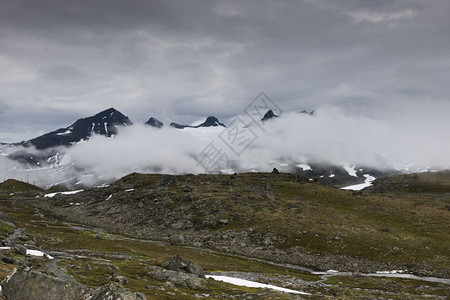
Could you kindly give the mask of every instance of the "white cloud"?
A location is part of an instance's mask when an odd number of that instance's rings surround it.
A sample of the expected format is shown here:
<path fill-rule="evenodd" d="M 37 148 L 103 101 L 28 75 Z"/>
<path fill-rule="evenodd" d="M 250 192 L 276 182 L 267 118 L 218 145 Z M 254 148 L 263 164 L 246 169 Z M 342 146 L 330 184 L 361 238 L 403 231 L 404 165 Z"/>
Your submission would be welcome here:
<path fill-rule="evenodd" d="M 112 181 L 132 172 L 180 174 L 191 173 L 203 173 L 212 170 L 204 170 L 196 158 L 210 142 L 229 158 L 231 163 L 228 167 L 237 172 L 256 170 L 261 171 L 271 171 L 274 166 L 278 168 L 284 164 L 293 166 L 302 163 L 327 163 L 335 165 L 359 165 L 381 169 L 408 166 L 410 171 L 419 171 L 425 169 L 441 169 L 450 167 L 450 142 L 447 138 L 450 124 L 447 114 L 450 108 L 450 104 L 434 103 L 432 107 L 415 102 L 411 102 L 406 105 L 391 104 L 385 105 L 382 113 L 375 117 L 340 106 L 325 105 L 318 108 L 313 116 L 293 112 L 285 113 L 279 118 L 266 123 L 263 130 L 256 126 L 252 127 L 258 137 L 240 155 L 236 155 L 219 137 L 222 132 L 229 130 L 221 127 L 177 130 L 166 126 L 161 130 L 141 125 L 135 125 L 123 128 L 113 140 L 102 136 L 95 136 L 85 143 L 78 144 L 67 150 L 60 149 L 61 153 L 68 153 L 62 165 L 57 168 L 31 171 L 24 171 L 27 167 L 0 156 L 1 176 L 5 178 L 29 179 L 45 186 L 56 182 L 79 181 L 88 186 L 103 181 Z"/>
<path fill-rule="evenodd" d="M 0 5 L 0 91 L 0 142 L 13 142 L 32 138 L 42 133 L 70 125 L 77 119 L 92 115 L 109 107 L 114 107 L 130 117 L 134 123 L 144 123 L 151 115 L 159 119 L 187 123 L 211 114 L 226 119 L 240 113 L 260 91 L 266 91 L 285 111 L 317 108 L 325 103 L 346 103 L 349 109 L 356 110 L 365 105 L 368 115 L 381 111 L 387 102 L 396 102 L 403 106 L 412 101 L 421 101 L 432 110 L 435 103 L 448 101 L 450 75 L 448 66 L 450 45 L 448 37 L 450 1 L 394 0 L 367 1 L 363 0 L 247 1 L 134 1 L 103 0 L 93 1 L 25 0 L 21 1 L 2 1 Z"/>

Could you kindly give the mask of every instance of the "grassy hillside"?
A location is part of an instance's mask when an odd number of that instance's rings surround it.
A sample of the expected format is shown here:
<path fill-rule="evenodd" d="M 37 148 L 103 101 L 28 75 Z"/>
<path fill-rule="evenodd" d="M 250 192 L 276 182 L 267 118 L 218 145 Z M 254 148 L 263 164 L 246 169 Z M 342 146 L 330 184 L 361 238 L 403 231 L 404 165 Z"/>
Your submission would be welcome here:
<path fill-rule="evenodd" d="M 450 274 L 448 260 L 450 245 L 450 213 L 441 188 L 437 194 L 400 194 L 354 193 L 312 183 L 297 182 L 294 176 L 286 174 L 248 173 L 236 175 L 187 175 L 181 176 L 130 174 L 109 187 L 87 191 L 71 196 L 61 196 L 47 203 L 52 212 L 70 219 L 139 237 L 170 241 L 175 244 L 188 245 L 206 245 L 211 248 L 226 252 L 243 254 L 322 269 L 335 269 L 357 271 L 370 269 L 375 271 L 385 267 L 411 269 L 418 273 Z M 76 206 L 67 205 L 76 202 L 81 204 Z"/>
<path fill-rule="evenodd" d="M 300 180 L 291 174 L 249 173 L 234 175 L 190 175 L 174 176 L 166 175 L 130 174 L 106 188 L 95 188 L 72 195 L 57 195 L 53 198 L 41 198 L 16 196 L 0 201 L 0 208 L 9 224 L 14 223 L 16 227 L 5 228 L 2 235 L 7 236 L 17 227 L 24 233 L 18 237 L 18 241 L 45 250 L 58 257 L 58 266 L 84 285 L 94 287 L 110 282 L 119 274 L 128 278 L 127 289 L 142 292 L 150 299 L 192 299 L 197 298 L 230 299 L 294 299 L 292 295 L 247 288 L 211 281 L 199 290 L 174 288 L 149 276 L 149 272 L 169 257 L 178 254 L 201 265 L 207 273 L 229 274 L 308 292 L 314 296 L 299 296 L 299 298 L 380 299 L 444 299 L 450 295 L 450 285 L 414 279 L 357 276 L 361 273 L 394 270 L 403 270 L 417 275 L 450 278 L 450 223 L 448 173 L 395 176 L 380 180 L 373 190 L 354 193 Z M 316 270 L 352 271 L 334 276 L 313 274 L 304 267 Z M 406 182 L 416 187 L 408 190 L 391 188 Z M 0 263 L 0 274 L 11 272 L 11 265 Z M 38 260 L 30 263 L 33 268 L 39 268 L 46 264 Z M 20 264 L 21 258 L 14 254 L 13 258 Z"/>

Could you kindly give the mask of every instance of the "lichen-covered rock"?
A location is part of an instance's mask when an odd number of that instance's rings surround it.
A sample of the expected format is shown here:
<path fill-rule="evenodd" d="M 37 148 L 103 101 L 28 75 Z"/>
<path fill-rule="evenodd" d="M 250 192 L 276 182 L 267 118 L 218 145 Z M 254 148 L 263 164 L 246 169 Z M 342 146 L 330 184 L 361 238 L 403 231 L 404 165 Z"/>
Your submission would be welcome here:
<path fill-rule="evenodd" d="M 198 289 L 202 287 L 206 282 L 205 278 L 204 271 L 200 266 L 193 262 L 185 260 L 180 255 L 176 255 L 166 261 L 162 264 L 162 268 L 157 267 L 153 271 L 149 273 L 152 277 L 164 282 L 170 282 L 178 287 L 190 289 Z"/>
<path fill-rule="evenodd" d="M 198 289 L 202 287 L 206 282 L 206 280 L 201 278 L 196 275 L 182 272 L 178 271 L 169 270 L 158 267 L 148 274 L 152 277 L 163 282 L 171 282 L 176 286 L 181 288 L 192 289 Z"/>
<path fill-rule="evenodd" d="M 2 283 L 3 298 L 10 300 L 35 299 L 36 300 L 70 300 L 83 299 L 83 295 L 88 289 L 84 286 L 75 282 L 69 282 L 57 277 L 50 276 L 41 272 L 32 270 L 28 268 L 19 268 Z"/>
<path fill-rule="evenodd" d="M 119 283 L 123 285 L 128 284 L 128 280 L 127 277 L 116 274 L 114 274 L 112 278 L 112 280 Z"/>
<path fill-rule="evenodd" d="M 200 278 L 205 278 L 204 270 L 198 265 L 196 263 L 183 259 L 180 255 L 176 255 L 166 261 L 162 264 L 162 268 L 169 270 L 186 273 L 188 274 L 192 274 Z"/>
<path fill-rule="evenodd" d="M 112 300 L 145 300 L 146 298 L 144 294 L 140 293 L 135 293 L 125 290 L 121 284 L 114 282 L 109 284 L 101 286 L 85 296 L 84 300 L 105 300 L 103 299 Z"/>

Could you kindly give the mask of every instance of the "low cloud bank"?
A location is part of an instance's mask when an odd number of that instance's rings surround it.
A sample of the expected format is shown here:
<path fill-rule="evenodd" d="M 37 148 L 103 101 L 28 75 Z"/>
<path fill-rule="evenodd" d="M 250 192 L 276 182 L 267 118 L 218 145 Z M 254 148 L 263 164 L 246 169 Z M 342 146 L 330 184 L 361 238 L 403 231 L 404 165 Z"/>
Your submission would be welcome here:
<path fill-rule="evenodd" d="M 122 128 L 117 136 L 112 139 L 101 136 L 94 136 L 88 141 L 60 151 L 66 157 L 55 167 L 30 171 L 28 167 L 6 158 L 5 153 L 0 157 L 1 177 L 23 179 L 43 185 L 70 182 L 91 185 L 116 179 L 132 172 L 165 173 L 171 174 L 202 173 L 219 170 L 208 167 L 200 154 L 205 154 L 209 146 L 213 145 L 220 155 L 226 154 L 228 164 L 220 166 L 231 172 L 253 171 L 269 171 L 275 166 L 303 163 L 324 163 L 336 165 L 350 164 L 370 167 L 378 169 L 401 169 L 413 171 L 447 169 L 450 165 L 450 140 L 447 132 L 450 128 L 450 120 L 446 115 L 449 110 L 449 105 L 440 103 L 440 107 L 403 107 L 372 118 L 366 114 L 355 114 L 335 106 L 324 106 L 317 109 L 313 116 L 296 112 L 284 113 L 281 117 L 268 121 L 263 124 L 259 122 L 240 130 L 252 130 L 252 142 L 247 144 L 244 150 L 232 145 L 232 139 L 236 137 L 229 128 L 220 127 L 177 130 L 166 126 L 161 129 L 138 125 Z M 240 116 L 244 124 L 250 124 L 251 120 L 244 116 Z"/>

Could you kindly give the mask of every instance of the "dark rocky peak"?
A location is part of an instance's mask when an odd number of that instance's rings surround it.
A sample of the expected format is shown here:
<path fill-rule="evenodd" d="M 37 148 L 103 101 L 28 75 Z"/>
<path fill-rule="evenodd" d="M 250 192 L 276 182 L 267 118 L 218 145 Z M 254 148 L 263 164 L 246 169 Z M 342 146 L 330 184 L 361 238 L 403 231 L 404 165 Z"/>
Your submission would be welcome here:
<path fill-rule="evenodd" d="M 177 129 L 183 129 L 187 127 L 192 127 L 188 125 L 183 125 L 173 122 L 168 125 Z"/>
<path fill-rule="evenodd" d="M 226 127 L 226 125 L 220 122 L 216 117 L 212 116 L 208 116 L 206 120 L 202 124 L 195 126 L 196 128 L 203 127 L 215 127 L 219 126 Z"/>
<path fill-rule="evenodd" d="M 217 118 L 213 116 L 209 116 L 204 122 L 200 124 L 195 126 L 187 125 L 183 125 L 176 123 L 172 122 L 170 125 L 170 126 L 178 129 L 191 128 L 211 127 L 215 127 L 219 126 L 226 127 L 226 125 L 220 122 Z"/>
<path fill-rule="evenodd" d="M 93 133 L 109 136 L 115 135 L 117 133 L 116 126 L 122 126 L 133 125 L 129 118 L 113 108 L 110 108 L 91 117 L 80 119 L 67 128 L 76 131 L 80 130 L 83 134 L 83 137 L 89 137 Z"/>
<path fill-rule="evenodd" d="M 314 111 L 309 111 L 303 110 L 299 113 L 304 114 L 306 114 L 311 116 L 314 115 Z"/>
<path fill-rule="evenodd" d="M 267 111 L 261 120 L 262 121 L 266 121 L 274 118 L 278 118 L 279 116 L 274 114 L 273 110 L 271 109 Z"/>
<path fill-rule="evenodd" d="M 158 128 L 162 128 L 164 124 L 160 121 L 157 119 L 153 117 L 149 117 L 151 118 L 146 122 L 145 121 L 145 125 L 147 125 Z"/>
<path fill-rule="evenodd" d="M 87 140 L 94 134 L 103 135 L 109 137 L 116 135 L 118 131 L 118 127 L 132 125 L 132 123 L 129 118 L 113 108 L 108 109 L 90 117 L 80 119 L 68 127 L 59 129 L 55 131 L 48 133 L 28 141 L 23 144 L 28 145 L 33 145 L 39 149 L 44 149 L 59 146 L 69 146 L 74 144 L 83 140 Z"/>

